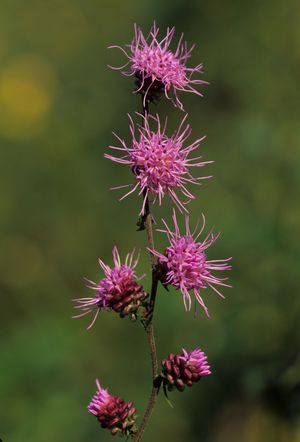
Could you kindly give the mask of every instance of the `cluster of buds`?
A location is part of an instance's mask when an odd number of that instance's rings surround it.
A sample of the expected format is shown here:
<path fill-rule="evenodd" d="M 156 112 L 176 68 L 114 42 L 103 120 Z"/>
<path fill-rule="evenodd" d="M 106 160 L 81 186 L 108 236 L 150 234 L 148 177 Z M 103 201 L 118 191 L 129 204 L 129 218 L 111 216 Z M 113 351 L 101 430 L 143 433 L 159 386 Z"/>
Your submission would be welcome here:
<path fill-rule="evenodd" d="M 185 386 L 191 387 L 194 383 L 199 381 L 203 376 L 207 376 L 211 374 L 210 368 L 207 362 L 207 357 L 201 349 L 197 348 L 190 352 L 183 349 L 180 355 L 169 354 L 168 358 L 161 362 L 162 367 L 162 371 L 161 375 L 163 384 L 171 392 L 175 387 L 180 391 L 184 390 Z"/>
<path fill-rule="evenodd" d="M 110 395 L 107 390 L 102 388 L 98 379 L 96 381 L 97 391 L 87 408 L 90 413 L 97 417 L 98 420 L 102 427 L 110 430 L 112 435 L 121 434 L 119 435 L 131 436 L 136 432 L 135 425 L 136 416 L 135 415 L 136 411 L 131 402 L 126 402 L 119 397 Z"/>

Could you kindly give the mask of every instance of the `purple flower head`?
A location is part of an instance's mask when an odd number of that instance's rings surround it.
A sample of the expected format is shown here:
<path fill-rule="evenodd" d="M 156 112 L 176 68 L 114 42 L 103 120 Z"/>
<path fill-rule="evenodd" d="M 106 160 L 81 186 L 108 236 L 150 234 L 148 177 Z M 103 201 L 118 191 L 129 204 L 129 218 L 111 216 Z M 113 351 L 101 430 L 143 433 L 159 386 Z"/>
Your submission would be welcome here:
<path fill-rule="evenodd" d="M 166 387 L 167 385 L 169 390 L 171 390 L 175 387 L 179 390 L 182 391 L 186 385 L 191 387 L 194 383 L 199 381 L 203 376 L 207 376 L 211 374 L 210 367 L 207 362 L 207 357 L 203 351 L 199 347 L 190 352 L 183 349 L 181 355 L 175 355 L 171 353 L 168 358 L 162 361 L 162 372 L 163 382 Z"/>
<path fill-rule="evenodd" d="M 207 362 L 207 357 L 203 351 L 199 347 L 194 350 L 189 352 L 182 348 L 182 353 L 180 358 L 184 363 L 186 368 L 190 370 L 194 375 L 196 379 L 197 376 L 200 380 L 200 377 L 207 376 L 211 374 L 210 367 Z"/>
<path fill-rule="evenodd" d="M 87 408 L 90 413 L 96 416 L 103 429 L 107 428 L 111 431 L 112 435 L 116 435 L 117 433 L 128 436 L 132 435 L 135 431 L 134 427 L 136 410 L 132 406 L 132 402 L 126 402 L 119 397 L 110 395 L 107 390 L 102 388 L 97 378 L 96 383 L 98 389 Z"/>
<path fill-rule="evenodd" d="M 119 46 L 110 46 L 110 48 L 118 48 L 124 53 L 128 60 L 126 64 L 118 68 L 112 69 L 120 69 L 125 76 L 136 76 L 138 88 L 135 92 L 140 92 L 144 97 L 144 106 L 147 99 L 151 101 L 162 93 L 170 100 L 169 91 L 173 92 L 172 102 L 183 111 L 183 105 L 178 96 L 178 91 L 190 92 L 200 96 L 202 95 L 194 86 L 200 84 L 208 83 L 197 78 L 193 78 L 194 74 L 202 74 L 203 63 L 191 68 L 186 66 L 187 61 L 191 55 L 195 45 L 188 49 L 187 44 L 183 39 L 183 34 L 181 35 L 175 52 L 170 51 L 170 45 L 175 32 L 175 27 L 168 28 L 165 36 L 159 42 L 158 37 L 159 29 L 154 22 L 148 36 L 144 36 L 142 31 L 136 24 L 134 27 L 135 34 L 133 39 L 127 50 Z M 127 67 L 128 65 L 128 70 L 122 70 Z"/>
<path fill-rule="evenodd" d="M 135 268 L 138 262 L 138 258 L 134 259 L 134 251 L 126 256 L 125 264 L 121 264 L 120 257 L 116 246 L 112 252 L 115 266 L 111 268 L 99 259 L 99 263 L 106 276 L 97 283 L 88 280 L 88 287 L 94 291 L 94 296 L 85 298 L 75 299 L 78 304 L 74 308 L 82 310 L 84 312 L 72 318 L 76 318 L 84 316 L 95 311 L 94 317 L 88 329 L 92 327 L 100 311 L 104 309 L 111 309 L 117 312 L 123 317 L 129 314 L 134 314 L 148 295 L 137 282 L 140 278 L 135 275 Z"/>
<path fill-rule="evenodd" d="M 96 383 L 98 389 L 96 393 L 93 397 L 90 403 L 87 408 L 90 413 L 96 416 L 98 416 L 99 413 L 104 410 L 106 406 L 110 401 L 112 397 L 108 392 L 107 390 L 102 388 L 100 384 L 98 379 L 97 378 Z"/>
<path fill-rule="evenodd" d="M 231 266 L 227 264 L 232 258 L 217 260 L 208 260 L 206 254 L 206 250 L 215 242 L 219 235 L 214 235 L 212 230 L 201 243 L 197 241 L 205 226 L 204 216 L 203 219 L 203 224 L 199 232 L 196 232 L 198 224 L 193 233 L 190 232 L 188 215 L 186 218 L 186 234 L 181 236 L 177 221 L 175 211 L 173 211 L 173 219 L 175 230 L 173 233 L 163 219 L 166 230 L 159 230 L 167 234 L 170 244 L 163 254 L 151 249 L 151 252 L 157 256 L 162 269 L 163 277 L 162 282 L 166 285 L 170 284 L 181 290 L 186 310 L 191 310 L 191 298 L 190 291 L 194 294 L 196 300 L 203 308 L 207 316 L 209 316 L 207 308 L 200 293 L 204 289 L 208 286 L 214 290 L 220 297 L 225 298 L 215 286 L 220 286 L 231 287 L 223 281 L 228 278 L 221 278 L 212 274 L 213 271 L 231 270 Z"/>
<path fill-rule="evenodd" d="M 197 149 L 204 138 L 198 139 L 189 145 L 184 144 L 191 133 L 190 124 L 185 124 L 186 114 L 176 132 L 170 137 L 166 135 L 166 122 L 162 128 L 158 114 L 156 117 L 152 116 L 143 117 L 144 124 L 138 126 L 138 136 L 136 136 L 135 126 L 130 116 L 130 130 L 132 138 L 132 142 L 130 148 L 126 145 L 125 141 L 116 136 L 121 143 L 121 147 L 109 146 L 113 149 L 124 152 L 124 156 L 120 157 L 105 154 L 105 157 L 113 161 L 130 166 L 135 176 L 136 180 L 135 185 L 129 185 L 133 188 L 121 198 L 121 200 L 136 190 L 144 196 L 142 208 L 140 214 L 143 215 L 145 210 L 145 204 L 149 193 L 154 194 L 154 202 L 158 200 L 160 206 L 165 195 L 168 194 L 180 211 L 187 211 L 185 205 L 194 197 L 186 187 L 189 184 L 202 184 L 198 181 L 211 177 L 207 176 L 194 178 L 191 174 L 189 169 L 193 167 L 202 167 L 212 162 L 211 161 L 201 162 L 201 156 L 189 158 L 190 153 Z M 175 191 L 178 189 L 187 200 L 182 202 Z M 156 124 L 157 128 L 153 131 L 150 127 L 150 119 Z"/>

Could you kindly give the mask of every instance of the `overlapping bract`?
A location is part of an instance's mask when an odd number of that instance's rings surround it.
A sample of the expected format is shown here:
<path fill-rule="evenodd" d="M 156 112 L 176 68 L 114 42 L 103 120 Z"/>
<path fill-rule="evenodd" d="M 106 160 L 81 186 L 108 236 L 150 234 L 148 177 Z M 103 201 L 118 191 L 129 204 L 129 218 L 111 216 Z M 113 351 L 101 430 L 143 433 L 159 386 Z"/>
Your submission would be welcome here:
<path fill-rule="evenodd" d="M 119 435 L 130 436 L 134 434 L 135 414 L 136 411 L 132 402 L 126 402 L 119 397 L 110 395 L 107 390 L 102 388 L 98 379 L 96 381 L 97 391 L 87 408 L 90 413 L 97 417 L 98 420 L 102 427 L 110 430 L 112 435 L 121 434 Z"/>
<path fill-rule="evenodd" d="M 163 383 L 170 391 L 176 388 L 182 392 L 186 386 L 191 387 L 194 383 L 199 381 L 203 376 L 207 376 L 211 374 L 210 367 L 208 364 L 206 354 L 199 348 L 197 348 L 189 352 L 183 349 L 180 355 L 169 354 L 168 358 L 162 361 L 162 371 Z"/>

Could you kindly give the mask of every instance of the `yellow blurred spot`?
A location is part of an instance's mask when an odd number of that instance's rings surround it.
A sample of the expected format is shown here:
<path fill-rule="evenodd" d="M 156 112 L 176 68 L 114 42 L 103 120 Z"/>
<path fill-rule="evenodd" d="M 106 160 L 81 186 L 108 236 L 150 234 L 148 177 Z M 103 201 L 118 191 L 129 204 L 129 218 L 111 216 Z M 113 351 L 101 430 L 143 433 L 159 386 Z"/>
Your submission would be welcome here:
<path fill-rule="evenodd" d="M 5 77 L 1 85 L 1 97 L 4 105 L 6 105 L 8 109 L 22 116 L 28 116 L 31 118 L 35 118 L 39 115 L 45 113 L 49 108 L 49 96 L 44 88 L 30 79 L 19 78 L 17 76 L 13 77 Z"/>
<path fill-rule="evenodd" d="M 0 73 L 0 133 L 9 138 L 25 138 L 33 136 L 40 132 L 43 128 L 48 114 L 54 100 L 56 81 L 55 74 L 51 66 L 41 58 L 33 56 L 24 56 L 15 60 L 5 67 Z"/>

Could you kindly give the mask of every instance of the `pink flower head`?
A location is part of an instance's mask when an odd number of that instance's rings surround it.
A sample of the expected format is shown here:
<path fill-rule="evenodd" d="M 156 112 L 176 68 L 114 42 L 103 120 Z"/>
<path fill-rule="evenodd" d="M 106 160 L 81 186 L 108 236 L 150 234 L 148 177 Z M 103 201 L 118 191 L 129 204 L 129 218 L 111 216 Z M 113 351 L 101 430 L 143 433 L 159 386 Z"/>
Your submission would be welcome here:
<path fill-rule="evenodd" d="M 103 428 L 108 428 L 114 436 L 117 433 L 128 436 L 134 433 L 135 414 L 136 410 L 132 406 L 132 402 L 126 402 L 119 397 L 110 395 L 107 390 L 102 388 L 97 378 L 96 383 L 98 389 L 87 408 L 90 413 L 97 417 L 99 422 Z"/>
<path fill-rule="evenodd" d="M 128 51 L 119 46 L 110 46 L 110 48 L 118 48 L 124 53 L 128 60 L 127 63 L 119 68 L 112 68 L 122 70 L 129 65 L 128 70 L 123 70 L 122 73 L 127 76 L 131 76 L 135 75 L 137 79 L 138 88 L 135 92 L 140 92 L 144 97 L 144 106 L 146 100 L 153 100 L 156 94 L 164 93 L 167 98 L 170 99 L 169 95 L 170 89 L 173 93 L 173 104 L 183 110 L 183 105 L 178 96 L 178 91 L 190 92 L 200 96 L 202 95 L 194 86 L 198 84 L 205 84 L 205 81 L 199 79 L 193 78 L 194 74 L 202 74 L 203 63 L 191 68 L 187 67 L 186 64 L 193 50 L 195 45 L 188 49 L 187 44 L 183 39 L 183 34 L 181 35 L 175 52 L 170 50 L 170 45 L 175 32 L 175 27 L 168 28 L 165 36 L 159 42 L 158 37 L 159 29 L 154 22 L 149 34 L 145 37 L 140 28 L 136 24 L 134 27 L 135 35 L 130 45 L 127 45 Z"/>
<path fill-rule="evenodd" d="M 231 266 L 227 264 L 232 258 L 217 260 L 208 260 L 206 254 L 206 250 L 215 242 L 219 235 L 214 235 L 212 230 L 201 243 L 196 241 L 202 233 L 205 225 L 204 216 L 202 228 L 196 234 L 197 226 L 193 233 L 190 232 L 188 215 L 186 218 L 186 231 L 185 235 L 181 235 L 178 225 L 175 212 L 174 210 L 173 217 L 175 230 L 173 233 L 163 219 L 166 230 L 159 230 L 167 234 L 170 244 L 162 254 L 155 250 L 151 250 L 159 259 L 163 274 L 163 283 L 166 285 L 170 284 L 181 290 L 186 310 L 191 310 L 191 297 L 190 292 L 193 292 L 196 300 L 203 308 L 207 316 L 209 316 L 207 308 L 200 294 L 200 292 L 208 286 L 214 290 L 220 297 L 225 298 L 215 286 L 220 286 L 231 287 L 223 281 L 228 278 L 221 278 L 212 274 L 213 271 L 231 270 Z"/>
<path fill-rule="evenodd" d="M 196 381 L 199 377 L 207 376 L 211 374 L 210 367 L 207 362 L 207 357 L 203 351 L 199 347 L 194 350 L 189 352 L 182 348 L 182 353 L 179 357 L 183 362 L 186 368 L 190 370 L 194 375 Z"/>
<path fill-rule="evenodd" d="M 78 304 L 74 308 L 82 310 L 84 312 L 72 318 L 76 318 L 84 316 L 95 311 L 94 317 L 88 329 L 92 327 L 100 311 L 104 309 L 111 309 L 119 313 L 121 318 L 130 313 L 135 313 L 142 302 L 148 295 L 137 282 L 141 278 L 137 278 L 134 270 L 138 262 L 138 258 L 134 259 L 134 251 L 126 256 L 125 264 L 121 264 L 120 257 L 116 246 L 112 252 L 115 266 L 111 268 L 99 259 L 99 263 L 104 272 L 105 276 L 98 284 L 92 281 L 88 280 L 89 286 L 95 293 L 93 297 L 74 299 Z"/>
<path fill-rule="evenodd" d="M 168 358 L 162 361 L 162 373 L 164 385 L 169 387 L 167 389 L 172 390 L 174 386 L 181 391 L 184 389 L 185 385 L 190 386 L 195 382 L 198 382 L 203 376 L 207 376 L 211 374 L 210 367 L 207 362 L 207 357 L 203 351 L 199 347 L 190 352 L 183 349 L 181 355 L 175 355 L 171 353 Z"/>
<path fill-rule="evenodd" d="M 145 204 L 149 193 L 154 194 L 154 203 L 157 199 L 160 206 L 164 197 L 167 193 L 180 211 L 187 211 L 185 206 L 194 196 L 189 191 L 186 186 L 189 184 L 200 184 L 200 180 L 210 178 L 209 176 L 195 178 L 191 174 L 189 169 L 193 167 L 202 167 L 212 162 L 211 161 L 201 162 L 201 155 L 193 158 L 188 158 L 190 153 L 197 149 L 204 138 L 198 139 L 189 145 L 185 145 L 185 142 L 190 135 L 192 130 L 189 124 L 185 124 L 186 114 L 176 132 L 170 137 L 166 135 L 166 122 L 162 128 L 158 114 L 156 117 L 152 116 L 143 117 L 144 124 L 138 126 L 138 136 L 136 137 L 135 130 L 135 126 L 130 116 L 130 130 L 132 138 L 132 143 L 130 147 L 126 145 L 125 141 L 116 136 L 121 143 L 121 147 L 109 146 L 113 149 L 124 152 L 124 156 L 120 157 L 105 154 L 105 157 L 113 161 L 130 166 L 136 178 L 136 185 L 130 185 L 133 188 L 121 198 L 121 200 L 138 189 L 139 195 L 143 194 L 144 199 L 141 211 L 142 216 L 145 210 Z M 187 200 L 182 202 L 176 193 L 178 189 Z M 150 129 L 150 118 L 157 126 L 156 130 Z"/>

